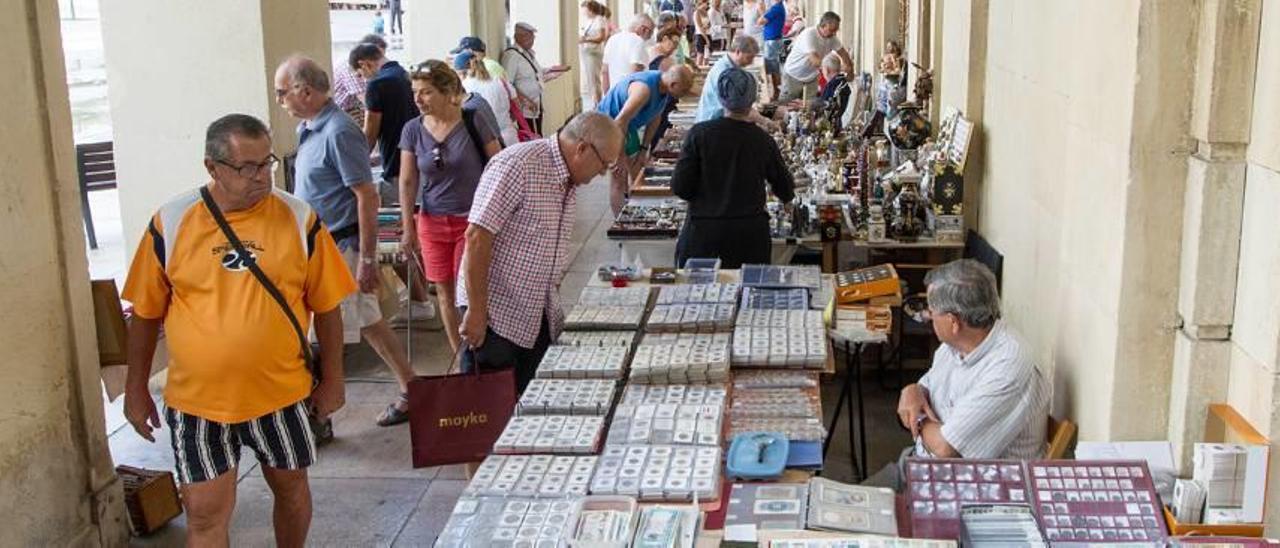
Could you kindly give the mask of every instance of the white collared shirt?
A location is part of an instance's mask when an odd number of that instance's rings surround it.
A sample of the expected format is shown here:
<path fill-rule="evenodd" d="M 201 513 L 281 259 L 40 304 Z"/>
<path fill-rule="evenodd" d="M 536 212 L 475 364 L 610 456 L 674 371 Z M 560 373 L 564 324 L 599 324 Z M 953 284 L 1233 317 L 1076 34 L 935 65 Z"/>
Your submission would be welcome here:
<path fill-rule="evenodd" d="M 936 350 L 931 368 L 918 383 L 927 390 L 933 409 L 942 423 L 942 437 L 965 459 L 1034 459 L 1043 457 L 1046 449 L 1047 420 L 1050 394 L 1049 381 L 1035 363 L 1028 347 L 1002 320 L 998 320 L 984 341 L 970 355 L 964 356 L 945 343 Z M 916 455 L 930 456 L 921 439 L 916 444 Z"/>
<path fill-rule="evenodd" d="M 520 94 L 533 100 L 537 105 L 533 107 L 521 103 L 523 114 L 528 118 L 535 118 L 540 115 L 544 70 L 539 64 L 534 53 L 521 47 L 517 43 L 503 51 L 501 62 L 507 73 L 508 80 Z"/>

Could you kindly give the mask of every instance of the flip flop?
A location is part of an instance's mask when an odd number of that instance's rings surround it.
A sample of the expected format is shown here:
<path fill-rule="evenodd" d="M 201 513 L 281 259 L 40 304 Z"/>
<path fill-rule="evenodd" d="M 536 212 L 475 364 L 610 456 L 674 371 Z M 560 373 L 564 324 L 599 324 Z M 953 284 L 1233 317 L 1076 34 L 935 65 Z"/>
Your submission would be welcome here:
<path fill-rule="evenodd" d="M 376 423 L 378 426 L 387 427 L 403 423 L 409 421 L 409 415 L 407 410 L 399 410 L 398 405 L 402 403 L 407 406 L 408 400 L 407 394 L 401 393 L 397 401 L 388 405 L 386 409 L 378 416 Z"/>

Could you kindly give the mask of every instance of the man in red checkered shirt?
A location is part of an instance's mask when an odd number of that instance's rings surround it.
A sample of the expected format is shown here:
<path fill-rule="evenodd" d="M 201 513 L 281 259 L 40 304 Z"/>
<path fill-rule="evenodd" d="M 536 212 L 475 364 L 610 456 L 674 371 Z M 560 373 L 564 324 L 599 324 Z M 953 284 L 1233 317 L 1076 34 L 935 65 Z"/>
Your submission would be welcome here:
<path fill-rule="evenodd" d="M 515 367 L 518 391 L 524 391 L 550 342 L 558 337 L 565 319 L 559 303 L 558 286 L 568 266 L 568 250 L 574 225 L 577 187 L 607 173 L 618 157 L 623 143 L 621 133 L 610 118 L 595 111 L 577 115 L 553 137 L 510 146 L 491 159 L 479 183 L 470 213 L 458 293 L 457 304 L 465 310 L 459 332 L 468 349 L 462 357 L 462 371 Z"/>

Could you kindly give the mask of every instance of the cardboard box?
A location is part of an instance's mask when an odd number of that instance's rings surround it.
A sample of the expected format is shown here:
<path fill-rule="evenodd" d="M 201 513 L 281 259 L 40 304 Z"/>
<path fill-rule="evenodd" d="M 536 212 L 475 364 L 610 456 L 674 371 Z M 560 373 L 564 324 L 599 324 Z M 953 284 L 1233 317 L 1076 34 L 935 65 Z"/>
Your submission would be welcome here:
<path fill-rule="evenodd" d="M 1230 443 L 1260 446 L 1251 460 L 1255 463 L 1249 471 L 1250 476 L 1261 475 L 1261 479 L 1251 491 L 1245 495 L 1245 511 L 1259 518 L 1265 514 L 1265 500 L 1269 474 L 1268 465 L 1270 441 L 1260 433 L 1229 404 L 1209 404 L 1204 443 Z M 1172 535 L 1192 535 L 1259 537 L 1264 536 L 1264 525 L 1260 523 L 1224 524 L 1217 525 L 1181 523 L 1166 509 L 1165 514 Z M 1254 484 L 1251 477 L 1249 483 Z"/>

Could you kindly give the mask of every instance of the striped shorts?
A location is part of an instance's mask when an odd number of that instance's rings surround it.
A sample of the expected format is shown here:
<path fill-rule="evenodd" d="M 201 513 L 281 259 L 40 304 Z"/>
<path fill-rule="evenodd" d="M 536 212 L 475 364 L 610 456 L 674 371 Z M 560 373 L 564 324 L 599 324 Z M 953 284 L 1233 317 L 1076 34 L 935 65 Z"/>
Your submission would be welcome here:
<path fill-rule="evenodd" d="M 314 437 L 309 427 L 305 400 L 252 420 L 231 424 L 224 424 L 181 412 L 170 407 L 165 407 L 165 416 L 170 432 L 179 482 L 184 484 L 208 481 L 238 467 L 241 446 L 252 448 L 260 464 L 271 468 L 292 470 L 303 469 L 315 463 L 316 449 Z"/>

